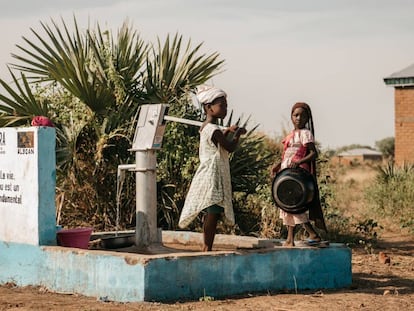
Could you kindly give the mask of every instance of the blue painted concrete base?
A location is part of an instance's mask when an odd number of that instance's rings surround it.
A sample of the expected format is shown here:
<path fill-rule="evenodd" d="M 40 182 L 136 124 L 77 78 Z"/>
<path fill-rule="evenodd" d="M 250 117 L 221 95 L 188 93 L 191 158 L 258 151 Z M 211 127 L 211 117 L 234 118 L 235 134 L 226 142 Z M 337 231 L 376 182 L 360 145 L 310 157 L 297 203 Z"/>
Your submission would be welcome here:
<path fill-rule="evenodd" d="M 219 297 L 247 293 L 283 290 L 330 289 L 347 287 L 352 283 L 351 250 L 341 244 L 332 244 L 327 248 L 294 247 L 296 248 L 271 247 L 239 251 L 220 251 L 208 253 L 182 251 L 177 253 L 163 254 L 142 254 L 95 250 L 85 250 L 55 246 L 39 246 L 0 242 L 0 283 L 13 282 L 19 286 L 36 285 L 43 286 L 52 291 L 66 293 L 74 293 L 123 302 L 152 301 L 163 301 L 185 299 L 198 299 L 204 296 Z"/>

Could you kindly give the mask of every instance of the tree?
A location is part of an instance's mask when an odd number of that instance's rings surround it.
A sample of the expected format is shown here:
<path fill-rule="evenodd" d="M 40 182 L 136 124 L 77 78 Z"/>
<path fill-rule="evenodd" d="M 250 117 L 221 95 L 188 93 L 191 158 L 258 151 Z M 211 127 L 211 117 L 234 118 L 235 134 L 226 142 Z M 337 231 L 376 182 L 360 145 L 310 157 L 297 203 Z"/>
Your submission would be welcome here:
<path fill-rule="evenodd" d="M 388 158 L 393 158 L 395 153 L 395 138 L 393 137 L 388 137 L 381 140 L 375 142 L 375 144 L 378 150 L 381 151 L 384 156 Z"/>

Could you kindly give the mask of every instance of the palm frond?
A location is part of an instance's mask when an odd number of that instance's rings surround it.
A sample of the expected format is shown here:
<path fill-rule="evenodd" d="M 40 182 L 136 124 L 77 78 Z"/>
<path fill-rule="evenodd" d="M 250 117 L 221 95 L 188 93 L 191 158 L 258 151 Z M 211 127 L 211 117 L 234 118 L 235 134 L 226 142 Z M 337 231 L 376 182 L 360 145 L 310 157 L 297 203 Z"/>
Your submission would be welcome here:
<path fill-rule="evenodd" d="M 1 79 L 0 78 L 0 83 L 8 94 L 8 96 L 0 94 L 0 111 L 2 114 L 0 117 L 0 126 L 17 126 L 27 124 L 34 116 L 39 115 L 50 117 L 49 113 L 49 109 L 46 101 L 42 102 L 36 99 L 33 94 L 31 88 L 27 79 L 22 72 L 20 80 L 9 70 L 17 90 L 15 91 L 8 83 Z"/>
<path fill-rule="evenodd" d="M 146 66 L 146 74 L 144 78 L 144 85 L 150 101 L 156 103 L 170 103 L 177 100 L 183 95 L 194 89 L 199 85 L 204 83 L 220 70 L 224 62 L 223 60 L 218 60 L 219 54 L 215 53 L 207 56 L 205 55 L 196 56 L 201 46 L 201 43 L 193 49 L 191 47 L 191 41 L 188 42 L 183 53 L 181 53 L 182 43 L 182 37 L 176 34 L 171 43 L 169 34 L 163 44 L 157 39 L 157 47 L 151 47 Z"/>
<path fill-rule="evenodd" d="M 33 81 L 57 81 L 72 94 L 80 99 L 94 111 L 102 111 L 115 100 L 111 90 L 107 88 L 106 76 L 104 72 L 97 67 L 92 56 L 89 38 L 80 34 L 76 19 L 74 17 L 74 36 L 71 35 L 66 24 L 62 18 L 62 31 L 58 24 L 52 20 L 53 28 L 41 22 L 41 24 L 48 40 L 44 39 L 39 33 L 32 29 L 31 30 L 39 42 L 34 42 L 24 37 L 23 39 L 29 47 L 17 46 L 23 53 L 23 55 L 12 54 L 13 57 L 22 63 L 12 64 L 13 68 L 28 73 Z"/>

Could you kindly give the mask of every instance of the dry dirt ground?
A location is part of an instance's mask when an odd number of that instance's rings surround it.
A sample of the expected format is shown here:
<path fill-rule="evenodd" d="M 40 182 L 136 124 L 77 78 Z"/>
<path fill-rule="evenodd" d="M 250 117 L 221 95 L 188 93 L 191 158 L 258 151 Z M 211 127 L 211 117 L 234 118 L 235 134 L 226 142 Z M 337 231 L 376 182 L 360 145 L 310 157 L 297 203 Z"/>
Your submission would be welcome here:
<path fill-rule="evenodd" d="M 254 310 L 382 310 L 414 310 L 414 237 L 395 228 L 385 228 L 381 233 L 378 243 L 372 253 L 368 254 L 364 249 L 353 249 L 352 256 L 353 284 L 349 287 L 339 290 L 326 290 L 307 292 L 273 292 L 240 296 L 217 300 L 213 300 L 161 303 L 119 303 L 99 301 L 95 298 L 84 297 L 79 295 L 68 295 L 52 293 L 40 287 L 30 287 L 20 288 L 8 283 L 0 287 L 0 310 L 146 310 L 226 310 L 231 311 Z M 391 259 L 389 263 L 380 262 L 379 257 L 380 252 L 384 253 Z M 364 182 L 359 173 L 354 171 L 354 179 L 361 179 L 356 182 Z M 366 176 L 370 175 L 362 172 Z"/>

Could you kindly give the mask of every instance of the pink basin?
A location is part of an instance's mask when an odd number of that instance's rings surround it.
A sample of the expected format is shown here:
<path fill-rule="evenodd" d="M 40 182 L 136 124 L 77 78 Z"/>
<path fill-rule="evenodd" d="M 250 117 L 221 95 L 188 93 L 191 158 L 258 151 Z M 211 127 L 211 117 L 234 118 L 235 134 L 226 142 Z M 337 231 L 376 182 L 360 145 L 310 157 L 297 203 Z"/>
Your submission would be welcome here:
<path fill-rule="evenodd" d="M 58 231 L 57 234 L 58 241 L 61 246 L 68 247 L 72 247 L 84 249 L 88 249 L 88 245 L 93 229 L 92 227 L 85 227 L 83 228 L 63 229 Z"/>

